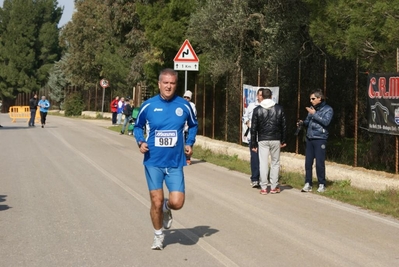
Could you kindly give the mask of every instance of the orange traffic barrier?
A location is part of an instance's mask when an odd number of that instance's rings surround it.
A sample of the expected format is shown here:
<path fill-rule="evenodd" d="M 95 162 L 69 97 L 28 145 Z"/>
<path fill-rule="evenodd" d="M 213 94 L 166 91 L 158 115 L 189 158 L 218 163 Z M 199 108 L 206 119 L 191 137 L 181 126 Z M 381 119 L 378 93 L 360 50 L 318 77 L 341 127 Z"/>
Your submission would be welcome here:
<path fill-rule="evenodd" d="M 12 123 L 15 123 L 17 119 L 26 119 L 27 122 L 29 122 L 31 114 L 30 111 L 30 107 L 28 106 L 11 106 L 9 109 L 9 115 L 12 120 Z M 38 123 L 40 119 L 40 110 L 41 109 L 37 108 L 35 119 L 35 123 Z"/>

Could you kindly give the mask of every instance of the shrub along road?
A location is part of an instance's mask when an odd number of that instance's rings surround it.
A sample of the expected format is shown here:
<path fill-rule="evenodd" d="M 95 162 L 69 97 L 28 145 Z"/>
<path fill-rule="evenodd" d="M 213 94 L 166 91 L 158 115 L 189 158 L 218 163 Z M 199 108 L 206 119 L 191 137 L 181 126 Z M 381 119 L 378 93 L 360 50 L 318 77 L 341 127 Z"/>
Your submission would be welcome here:
<path fill-rule="evenodd" d="M 300 193 L 297 189 L 284 188 L 280 194 L 263 196 L 249 186 L 247 175 L 232 171 L 210 164 L 196 161 L 185 169 L 187 200 L 183 209 L 174 213 L 174 222 L 171 229 L 166 231 L 164 251 L 151 251 L 153 232 L 149 216 L 149 197 L 143 173 L 142 158 L 132 137 L 107 130 L 94 121 L 71 119 L 49 115 L 46 128 L 29 128 L 25 122 L 10 123 L 5 114 L 1 114 L 0 140 L 1 144 L 0 162 L 1 166 L 0 185 L 0 256 L 1 266 L 266 266 L 397 266 L 399 262 L 399 221 L 378 215 L 313 194 Z M 111 123 L 102 121 L 103 126 Z"/>

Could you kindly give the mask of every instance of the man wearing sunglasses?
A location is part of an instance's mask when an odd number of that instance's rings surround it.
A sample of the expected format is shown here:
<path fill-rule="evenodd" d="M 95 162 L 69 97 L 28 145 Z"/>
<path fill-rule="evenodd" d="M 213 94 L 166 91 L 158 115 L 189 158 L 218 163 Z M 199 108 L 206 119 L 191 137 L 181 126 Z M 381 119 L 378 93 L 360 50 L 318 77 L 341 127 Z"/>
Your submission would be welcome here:
<path fill-rule="evenodd" d="M 301 192 L 312 192 L 312 169 L 314 158 L 316 161 L 316 172 L 319 186 L 317 192 L 321 193 L 325 191 L 326 184 L 325 173 L 325 168 L 326 146 L 329 133 L 328 128 L 333 116 L 333 110 L 330 106 L 326 104 L 324 94 L 319 88 L 311 92 L 310 97 L 311 106 L 306 108 L 308 115 L 304 121 L 298 121 L 298 124 L 303 123 L 304 127 L 307 127 L 306 140 L 305 165 L 305 184 Z"/>

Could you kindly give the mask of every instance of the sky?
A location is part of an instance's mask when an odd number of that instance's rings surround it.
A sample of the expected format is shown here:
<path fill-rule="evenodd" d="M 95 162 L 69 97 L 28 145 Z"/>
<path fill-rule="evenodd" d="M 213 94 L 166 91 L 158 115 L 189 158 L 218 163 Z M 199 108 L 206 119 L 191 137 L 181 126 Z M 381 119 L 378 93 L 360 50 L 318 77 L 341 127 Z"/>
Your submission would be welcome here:
<path fill-rule="evenodd" d="M 71 20 L 73 12 L 74 12 L 74 1 L 72 0 L 59 0 L 57 1 L 59 6 L 64 8 L 63 14 L 60 21 L 58 25 L 60 27 L 67 23 L 67 22 Z M 5 0 L 0 0 L 0 6 L 3 7 L 3 1 Z"/>

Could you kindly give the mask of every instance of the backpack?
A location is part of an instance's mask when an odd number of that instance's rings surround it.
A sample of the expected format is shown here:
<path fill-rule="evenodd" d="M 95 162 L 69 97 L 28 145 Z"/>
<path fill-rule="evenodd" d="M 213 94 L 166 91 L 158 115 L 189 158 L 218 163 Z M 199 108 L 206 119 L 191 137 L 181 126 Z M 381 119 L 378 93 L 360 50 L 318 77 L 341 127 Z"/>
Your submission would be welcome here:
<path fill-rule="evenodd" d="M 137 119 L 137 118 L 140 108 L 134 108 L 132 113 L 132 117 L 134 120 Z"/>

